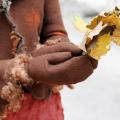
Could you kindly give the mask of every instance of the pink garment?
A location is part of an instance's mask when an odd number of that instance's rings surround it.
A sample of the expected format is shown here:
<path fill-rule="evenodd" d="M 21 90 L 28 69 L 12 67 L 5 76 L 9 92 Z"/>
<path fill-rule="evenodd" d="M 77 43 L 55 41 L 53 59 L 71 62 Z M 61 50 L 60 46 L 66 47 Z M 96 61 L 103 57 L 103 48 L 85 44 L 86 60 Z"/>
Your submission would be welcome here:
<path fill-rule="evenodd" d="M 63 108 L 62 107 L 61 101 L 61 97 L 59 93 L 55 94 L 54 94 L 49 98 L 45 100 L 39 100 L 34 98 L 29 94 L 25 94 L 25 99 L 22 104 L 22 107 L 19 112 L 15 113 L 10 113 L 6 119 L 4 120 L 64 120 Z"/>

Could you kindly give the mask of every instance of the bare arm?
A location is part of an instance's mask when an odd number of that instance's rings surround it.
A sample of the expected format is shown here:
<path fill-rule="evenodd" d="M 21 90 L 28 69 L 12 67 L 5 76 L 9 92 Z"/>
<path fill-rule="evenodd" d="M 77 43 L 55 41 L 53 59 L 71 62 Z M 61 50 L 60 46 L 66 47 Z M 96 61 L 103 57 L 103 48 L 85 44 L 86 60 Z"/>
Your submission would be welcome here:
<path fill-rule="evenodd" d="M 60 9 L 59 0 L 45 0 L 45 6 L 44 11 L 45 9 L 44 16 L 44 22 L 42 31 L 41 36 L 42 39 L 43 37 L 43 42 L 50 40 L 54 40 L 65 41 L 69 41 L 67 33 L 64 27 L 64 26 L 62 18 Z"/>

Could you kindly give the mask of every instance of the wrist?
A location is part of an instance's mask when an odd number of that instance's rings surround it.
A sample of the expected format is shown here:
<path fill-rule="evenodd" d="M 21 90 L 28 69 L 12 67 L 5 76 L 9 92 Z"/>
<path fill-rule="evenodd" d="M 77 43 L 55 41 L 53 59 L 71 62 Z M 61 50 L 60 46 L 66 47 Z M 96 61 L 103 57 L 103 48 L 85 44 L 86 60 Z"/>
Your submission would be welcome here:
<path fill-rule="evenodd" d="M 68 37 L 60 36 L 55 36 L 49 39 L 45 42 L 45 45 L 49 46 L 54 45 L 61 42 L 69 42 L 69 41 Z"/>

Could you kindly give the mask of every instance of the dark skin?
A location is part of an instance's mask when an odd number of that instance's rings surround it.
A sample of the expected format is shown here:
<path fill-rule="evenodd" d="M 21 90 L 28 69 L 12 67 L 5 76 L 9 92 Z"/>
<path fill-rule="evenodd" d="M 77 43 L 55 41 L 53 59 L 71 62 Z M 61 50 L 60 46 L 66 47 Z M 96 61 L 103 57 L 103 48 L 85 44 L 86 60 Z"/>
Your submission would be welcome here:
<path fill-rule="evenodd" d="M 24 40 L 24 47 L 27 53 L 31 53 L 31 52 L 35 51 L 37 45 L 39 44 L 45 44 L 46 41 L 61 39 L 61 42 L 68 42 L 65 44 L 70 45 L 69 40 L 63 24 L 59 6 L 58 0 L 51 0 L 53 1 L 47 0 L 36 0 L 35 2 L 32 0 L 14 0 L 10 10 L 9 12 L 9 16 L 10 14 L 12 20 L 17 26 L 16 31 L 20 33 L 23 36 Z M 0 13 L 0 27 L 1 25 L 0 34 L 0 43 L 1 41 L 0 47 L 0 51 L 2 51 L 0 55 L 0 60 L 12 59 L 14 56 L 11 51 L 13 44 L 10 40 L 11 27 L 7 21 L 3 13 Z M 91 67 L 91 66 L 88 61 L 92 61 L 92 64 L 95 64 L 95 67 L 93 67 L 90 72 L 91 74 L 93 70 L 97 65 L 97 61 L 87 58 L 85 65 L 86 64 Z M 69 49 L 64 51 L 72 53 L 73 48 L 73 47 L 77 49 L 78 51 L 78 47 L 73 44 L 69 47 Z M 45 52 L 36 56 L 40 56 L 48 53 L 49 49 L 48 51 Z M 46 82 L 43 81 L 44 85 L 46 86 Z M 72 54 L 72 57 L 75 57 L 76 55 L 75 56 Z M 39 90 L 40 91 L 42 91 L 40 87 Z M 81 54 L 78 54 L 78 58 L 79 56 Z M 44 88 L 46 89 L 46 87 L 41 87 Z M 81 51 L 80 48 L 79 51 Z M 49 83 L 47 83 L 47 84 L 51 84 Z M 37 89 L 38 90 L 38 86 Z"/>

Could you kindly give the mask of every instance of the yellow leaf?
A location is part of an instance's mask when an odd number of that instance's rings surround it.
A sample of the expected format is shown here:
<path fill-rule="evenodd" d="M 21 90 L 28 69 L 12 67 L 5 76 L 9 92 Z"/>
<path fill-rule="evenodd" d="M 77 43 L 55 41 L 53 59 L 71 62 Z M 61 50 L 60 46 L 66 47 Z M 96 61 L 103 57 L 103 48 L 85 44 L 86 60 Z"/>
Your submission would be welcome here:
<path fill-rule="evenodd" d="M 103 17 L 99 15 L 97 16 L 93 19 L 89 25 L 87 25 L 87 28 L 92 30 L 93 29 L 99 24 Z"/>
<path fill-rule="evenodd" d="M 102 57 L 101 56 L 105 55 L 110 49 L 111 42 L 114 42 L 115 44 L 120 46 L 120 9 L 119 9 L 116 7 L 112 12 L 108 12 L 103 14 L 101 14 L 97 16 L 92 20 L 90 24 L 86 26 L 86 25 L 83 20 L 82 20 L 78 17 L 75 18 L 75 25 L 78 30 L 81 31 L 87 27 L 88 28 L 85 40 L 82 42 L 81 47 L 87 54 L 94 58 L 98 60 Z"/>
<path fill-rule="evenodd" d="M 103 15 L 99 15 L 94 18 L 88 26 L 87 24 L 87 28 L 88 28 L 92 30 L 101 22 L 103 22 L 103 24 L 113 25 L 120 26 L 120 19 L 118 15 L 113 12 L 115 11 L 111 12 L 110 15 L 108 12 L 108 15 L 104 16 L 106 15 L 101 16 Z"/>
<path fill-rule="evenodd" d="M 86 28 L 86 24 L 87 25 L 85 21 L 78 16 L 75 16 L 74 19 L 73 23 L 74 25 L 78 30 L 78 31 L 83 32 L 85 32 L 89 30 Z"/>
<path fill-rule="evenodd" d="M 97 41 L 96 39 L 95 42 L 92 43 L 87 49 L 88 55 L 89 55 L 95 59 L 99 60 L 101 57 L 102 56 L 106 54 L 110 49 L 110 41 L 111 43 L 110 38 L 110 33 L 106 34 L 103 34 L 105 35 L 98 37 Z"/>
<path fill-rule="evenodd" d="M 120 46 L 120 29 L 116 29 L 111 37 L 111 41 L 115 43 L 115 44 Z"/>
<path fill-rule="evenodd" d="M 109 15 L 111 16 L 107 16 L 102 18 L 102 22 L 105 24 L 112 25 L 120 26 L 120 19 L 117 15 L 113 14 Z"/>

